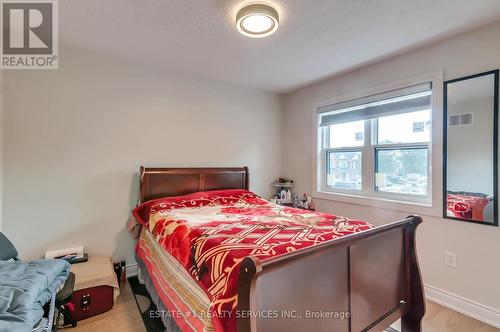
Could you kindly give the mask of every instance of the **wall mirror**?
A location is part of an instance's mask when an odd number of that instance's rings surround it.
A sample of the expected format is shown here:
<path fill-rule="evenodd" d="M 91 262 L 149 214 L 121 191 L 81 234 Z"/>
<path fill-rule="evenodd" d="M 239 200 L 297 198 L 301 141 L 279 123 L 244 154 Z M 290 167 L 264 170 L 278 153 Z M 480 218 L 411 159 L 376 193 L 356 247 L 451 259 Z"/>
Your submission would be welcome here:
<path fill-rule="evenodd" d="M 444 195 L 443 213 L 445 218 L 453 219 L 480 224 L 498 226 L 498 166 L 497 162 L 498 156 L 498 81 L 499 71 L 496 70 L 447 81 L 444 85 L 444 181 Z"/>

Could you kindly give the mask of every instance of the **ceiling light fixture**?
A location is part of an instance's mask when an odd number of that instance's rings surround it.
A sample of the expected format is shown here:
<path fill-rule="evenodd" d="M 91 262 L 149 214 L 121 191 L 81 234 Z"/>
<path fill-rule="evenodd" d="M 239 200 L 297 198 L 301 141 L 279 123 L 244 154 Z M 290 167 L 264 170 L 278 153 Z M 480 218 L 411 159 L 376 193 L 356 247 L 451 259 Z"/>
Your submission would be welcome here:
<path fill-rule="evenodd" d="M 239 32 L 246 36 L 254 38 L 260 38 L 268 36 L 274 33 L 278 29 L 279 23 L 279 16 L 277 11 L 271 6 L 264 4 L 257 4 L 253 3 L 242 8 L 238 12 L 236 18 L 236 26 Z"/>

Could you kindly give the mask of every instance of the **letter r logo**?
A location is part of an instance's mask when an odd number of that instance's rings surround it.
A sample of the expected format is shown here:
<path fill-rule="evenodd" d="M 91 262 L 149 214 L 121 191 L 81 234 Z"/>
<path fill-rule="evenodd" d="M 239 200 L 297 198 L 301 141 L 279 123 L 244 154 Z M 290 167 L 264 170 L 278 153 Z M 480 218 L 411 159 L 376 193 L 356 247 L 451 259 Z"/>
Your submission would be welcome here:
<path fill-rule="evenodd" d="M 53 3 L 47 2 L 2 2 L 3 54 L 52 54 L 53 48 L 53 24 L 52 9 Z"/>

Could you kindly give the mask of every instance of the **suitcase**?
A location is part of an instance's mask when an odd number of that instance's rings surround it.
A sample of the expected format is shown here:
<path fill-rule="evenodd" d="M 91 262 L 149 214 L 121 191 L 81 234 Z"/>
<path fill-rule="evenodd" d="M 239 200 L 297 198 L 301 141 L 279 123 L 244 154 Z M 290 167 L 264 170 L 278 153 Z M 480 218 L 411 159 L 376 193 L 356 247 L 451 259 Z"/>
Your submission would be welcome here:
<path fill-rule="evenodd" d="M 74 291 L 70 302 L 74 305 L 74 310 L 70 312 L 71 318 L 77 321 L 109 311 L 113 306 L 113 287 L 109 286 L 98 286 Z"/>

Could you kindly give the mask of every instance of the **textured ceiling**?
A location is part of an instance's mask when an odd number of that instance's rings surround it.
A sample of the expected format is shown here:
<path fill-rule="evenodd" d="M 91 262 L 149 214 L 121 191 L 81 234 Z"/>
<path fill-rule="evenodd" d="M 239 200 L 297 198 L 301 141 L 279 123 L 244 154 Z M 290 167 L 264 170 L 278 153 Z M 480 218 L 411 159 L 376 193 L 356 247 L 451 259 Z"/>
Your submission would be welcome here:
<path fill-rule="evenodd" d="M 64 43 L 127 59 L 133 62 L 145 63 L 158 68 L 280 92 L 285 92 L 417 46 L 500 19 L 500 0 L 271 0 L 266 2 L 274 5 L 281 15 L 280 29 L 271 37 L 260 39 L 252 39 L 240 35 L 234 27 L 234 18 L 237 10 L 246 1 L 226 0 L 59 0 L 60 40 Z"/>

